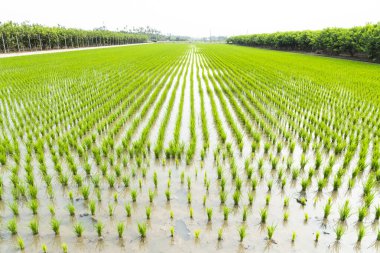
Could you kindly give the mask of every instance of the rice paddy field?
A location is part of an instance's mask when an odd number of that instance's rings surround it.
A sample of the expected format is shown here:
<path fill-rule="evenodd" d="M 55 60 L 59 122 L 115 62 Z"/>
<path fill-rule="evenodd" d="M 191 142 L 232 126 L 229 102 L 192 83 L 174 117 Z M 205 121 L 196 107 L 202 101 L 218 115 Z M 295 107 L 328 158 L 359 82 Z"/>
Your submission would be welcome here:
<path fill-rule="evenodd" d="M 151 44 L 0 59 L 0 252 L 282 252 L 377 252 L 380 245 L 380 202 L 379 193 L 380 169 L 380 66 L 368 63 L 228 45 L 185 44 Z"/>

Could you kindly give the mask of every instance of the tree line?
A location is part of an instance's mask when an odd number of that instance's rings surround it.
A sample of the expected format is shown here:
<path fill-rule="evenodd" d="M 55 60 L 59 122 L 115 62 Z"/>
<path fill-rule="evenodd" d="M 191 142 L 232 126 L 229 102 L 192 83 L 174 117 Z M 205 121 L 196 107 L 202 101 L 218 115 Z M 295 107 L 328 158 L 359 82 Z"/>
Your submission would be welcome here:
<path fill-rule="evenodd" d="M 360 26 L 351 28 L 327 28 L 322 30 L 312 31 L 308 30 L 304 31 L 280 32 L 263 34 L 241 35 L 228 38 L 227 43 L 256 47 L 260 47 L 284 50 L 313 52 L 334 55 L 347 55 L 354 57 L 368 58 L 368 60 L 375 62 L 380 62 L 380 22 L 376 24 L 368 24 L 364 26 Z"/>
<path fill-rule="evenodd" d="M 100 46 L 117 45 L 146 42 L 148 38 L 146 35 L 142 34 L 109 31 L 104 29 L 88 30 L 66 28 L 61 26 L 55 27 L 48 27 L 36 24 L 7 22 L 0 24 L 0 52 L 4 53 L 26 51 L 40 50 L 57 49 L 70 48 L 89 47 Z"/>

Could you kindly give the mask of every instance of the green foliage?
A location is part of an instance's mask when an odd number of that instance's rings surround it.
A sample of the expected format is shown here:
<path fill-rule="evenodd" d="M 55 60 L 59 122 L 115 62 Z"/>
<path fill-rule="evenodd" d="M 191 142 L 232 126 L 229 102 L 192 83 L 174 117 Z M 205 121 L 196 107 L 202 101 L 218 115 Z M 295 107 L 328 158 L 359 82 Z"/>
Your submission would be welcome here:
<path fill-rule="evenodd" d="M 95 46 L 125 44 L 143 42 L 147 42 L 147 36 L 138 34 L 130 34 L 122 32 L 115 32 L 104 30 L 94 30 L 94 31 L 60 27 L 48 27 L 36 24 L 29 24 L 25 23 L 19 24 L 12 22 L 7 22 L 0 25 L 0 33 L 4 34 L 4 38 L 6 45 L 6 51 L 34 50 L 36 49 L 41 50 L 57 48 L 71 48 Z M 0 39 L 0 48 L 4 49 L 3 41 Z"/>
<path fill-rule="evenodd" d="M 322 30 L 316 31 L 279 32 L 270 34 L 259 34 L 235 36 L 228 38 L 227 42 L 230 43 L 248 46 L 259 47 L 266 47 L 284 50 L 298 51 L 322 52 L 333 55 L 348 54 L 351 56 L 362 53 L 366 55 L 371 60 L 376 61 L 380 61 L 380 46 L 378 42 L 380 34 L 380 23 L 376 24 L 369 24 L 360 27 L 346 28 L 327 28 Z"/>

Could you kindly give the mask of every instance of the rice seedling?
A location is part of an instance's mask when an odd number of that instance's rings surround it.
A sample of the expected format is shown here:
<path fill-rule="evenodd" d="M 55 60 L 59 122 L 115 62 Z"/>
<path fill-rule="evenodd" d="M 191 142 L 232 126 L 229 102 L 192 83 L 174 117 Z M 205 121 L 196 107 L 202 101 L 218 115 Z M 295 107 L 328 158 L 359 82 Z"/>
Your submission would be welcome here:
<path fill-rule="evenodd" d="M 236 190 L 233 195 L 233 197 L 234 205 L 237 206 L 239 205 L 239 200 L 240 202 L 241 195 L 240 191 Z"/>
<path fill-rule="evenodd" d="M 225 221 L 227 221 L 229 216 L 230 210 L 227 206 L 224 206 L 223 211 L 223 216 Z"/>
<path fill-rule="evenodd" d="M 273 184 L 273 180 L 269 180 L 267 183 L 268 192 L 270 192 L 272 189 Z"/>
<path fill-rule="evenodd" d="M 37 214 L 39 205 L 37 200 L 34 199 L 30 201 L 28 207 L 29 205 L 29 207 L 31 210 L 34 216 L 35 215 Z"/>
<path fill-rule="evenodd" d="M 339 241 L 341 240 L 341 238 L 345 232 L 345 231 L 344 227 L 340 224 L 338 224 L 334 231 L 336 236 L 336 240 Z"/>
<path fill-rule="evenodd" d="M 227 199 L 227 193 L 225 191 L 221 190 L 219 193 L 219 199 L 220 197 L 221 206 L 223 203 L 224 205 Z"/>
<path fill-rule="evenodd" d="M 39 232 L 39 224 L 37 220 L 35 219 L 34 218 L 31 222 L 30 220 L 29 227 L 31 230 L 33 235 L 37 235 Z"/>
<path fill-rule="evenodd" d="M 100 221 L 98 221 L 94 226 L 97 233 L 98 237 L 101 237 L 102 235 L 103 230 L 104 226 L 104 224 Z"/>
<path fill-rule="evenodd" d="M 315 235 L 315 242 L 318 242 L 319 241 L 320 233 L 318 230 Z"/>
<path fill-rule="evenodd" d="M 296 232 L 293 231 L 292 233 L 291 242 L 294 243 L 296 238 Z"/>
<path fill-rule="evenodd" d="M 74 224 L 74 231 L 77 237 L 82 237 L 83 231 L 84 233 L 84 228 L 82 224 L 78 222 Z"/>
<path fill-rule="evenodd" d="M 266 208 L 262 208 L 264 209 L 260 209 L 260 213 L 261 221 L 262 224 L 266 223 L 268 212 Z"/>
<path fill-rule="evenodd" d="M 243 241 L 246 236 L 246 227 L 244 226 L 240 226 L 238 230 L 239 235 L 240 239 L 240 242 L 244 242 Z"/>
<path fill-rule="evenodd" d="M 115 206 L 110 203 L 108 205 L 108 213 L 110 217 L 112 217 L 114 213 Z"/>
<path fill-rule="evenodd" d="M 375 219 L 374 217 L 375 221 L 378 221 L 380 217 L 380 205 L 377 205 L 375 208 Z"/>
<path fill-rule="evenodd" d="M 217 236 L 218 240 L 219 241 L 223 240 L 223 228 L 219 228 L 218 231 L 218 238 Z"/>
<path fill-rule="evenodd" d="M 285 197 L 284 200 L 283 205 L 284 207 L 288 207 L 289 205 L 289 197 Z"/>
<path fill-rule="evenodd" d="M 277 226 L 272 225 L 271 226 L 267 226 L 267 236 L 269 240 L 272 240 L 276 227 Z"/>
<path fill-rule="evenodd" d="M 92 199 L 89 203 L 89 207 L 91 215 L 93 216 L 95 215 L 96 207 L 96 202 L 93 200 Z"/>
<path fill-rule="evenodd" d="M 170 229 L 170 236 L 173 238 L 174 237 L 174 233 L 175 231 L 173 226 L 171 226 Z"/>
<path fill-rule="evenodd" d="M 254 198 L 254 196 L 252 192 L 249 192 L 248 195 L 248 201 L 250 206 L 252 206 Z"/>
<path fill-rule="evenodd" d="M 171 193 L 169 189 L 168 188 L 165 192 L 165 195 L 168 202 L 170 201 Z M 191 204 L 191 201 L 190 202 Z"/>
<path fill-rule="evenodd" d="M 197 241 L 199 239 L 201 231 L 200 229 L 196 229 L 194 232 L 194 237 Z"/>
<path fill-rule="evenodd" d="M 363 225 L 362 225 L 359 227 L 357 241 L 360 242 L 361 242 L 363 238 L 365 235 L 365 229 Z"/>
<path fill-rule="evenodd" d="M 67 208 L 69 212 L 70 216 L 75 216 L 75 208 L 73 204 L 71 203 L 70 202 L 67 206 Z"/>
<path fill-rule="evenodd" d="M 128 204 L 125 204 L 125 211 L 127 215 L 127 217 L 131 217 L 131 206 L 128 202 Z"/>
<path fill-rule="evenodd" d="M 121 238 L 123 237 L 123 235 L 125 227 L 123 223 L 121 222 L 117 224 L 117 227 L 118 237 Z"/>
<path fill-rule="evenodd" d="M 251 185 L 252 191 L 255 191 L 257 187 L 257 183 L 258 183 L 256 178 L 253 178 L 251 181 Z"/>
<path fill-rule="evenodd" d="M 151 215 L 151 207 L 148 206 L 148 208 L 147 206 L 145 212 L 146 210 L 146 216 L 147 220 L 149 220 Z"/>
<path fill-rule="evenodd" d="M 324 209 L 324 219 L 327 219 L 330 214 L 331 210 L 331 203 L 328 201 L 325 206 Z"/>
<path fill-rule="evenodd" d="M 14 203 L 9 204 L 9 206 L 14 216 L 18 216 L 19 214 L 19 207 L 17 202 L 12 202 Z"/>
<path fill-rule="evenodd" d="M 192 207 L 190 207 L 189 211 L 189 215 L 192 220 L 194 216 L 194 211 Z"/>
<path fill-rule="evenodd" d="M 18 246 L 20 250 L 24 250 L 25 248 L 25 244 L 23 239 L 21 238 L 23 237 L 18 236 L 17 240 Z"/>
<path fill-rule="evenodd" d="M 137 191 L 136 190 L 132 190 L 130 194 L 133 202 L 136 202 L 137 198 Z"/>
<path fill-rule="evenodd" d="M 7 228 L 11 233 L 13 235 L 17 234 L 17 223 L 15 219 L 12 219 L 8 222 L 7 227 Z"/>
<path fill-rule="evenodd" d="M 289 216 L 289 212 L 287 211 L 286 210 L 283 214 L 283 220 L 284 222 L 288 221 Z"/>
<path fill-rule="evenodd" d="M 266 195 L 265 200 L 265 205 L 268 206 L 270 202 L 271 198 L 271 195 L 267 194 L 269 195 Z"/>
<path fill-rule="evenodd" d="M 142 239 L 146 237 L 147 230 L 147 226 L 146 223 L 140 223 L 136 224 L 138 225 L 138 231 L 140 235 L 140 236 Z"/>
<path fill-rule="evenodd" d="M 60 223 L 56 218 L 52 218 L 50 223 L 51 227 L 51 228 L 53 231 L 55 235 L 59 235 L 60 233 Z"/>
<path fill-rule="evenodd" d="M 368 212 L 367 211 L 367 207 L 365 206 L 361 207 L 359 207 L 358 210 L 358 220 L 359 222 L 363 222 L 364 218 L 366 217 Z"/>
<path fill-rule="evenodd" d="M 339 210 L 339 213 L 340 221 L 347 221 L 345 220 L 349 217 L 351 210 L 349 203 L 349 202 L 347 199 L 345 203 Z"/>
<path fill-rule="evenodd" d="M 68 252 L 68 247 L 66 243 L 62 243 L 61 246 L 63 252 L 66 253 Z"/>
<path fill-rule="evenodd" d="M 41 248 L 43 253 L 46 253 L 47 252 L 47 248 L 46 244 L 42 244 Z"/>
<path fill-rule="evenodd" d="M 211 222 L 213 211 L 213 209 L 211 208 L 206 208 L 207 218 L 208 218 L 208 222 Z"/>
<path fill-rule="evenodd" d="M 247 219 L 248 213 L 248 208 L 249 207 L 245 206 L 243 207 L 242 220 L 244 223 Z"/>

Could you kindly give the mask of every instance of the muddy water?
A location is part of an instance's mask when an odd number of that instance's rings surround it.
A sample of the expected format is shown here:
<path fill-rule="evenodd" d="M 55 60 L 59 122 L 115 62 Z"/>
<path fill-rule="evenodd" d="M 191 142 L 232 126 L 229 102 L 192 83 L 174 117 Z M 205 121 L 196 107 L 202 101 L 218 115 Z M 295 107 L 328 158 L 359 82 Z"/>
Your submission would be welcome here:
<path fill-rule="evenodd" d="M 191 166 L 185 166 L 183 160 L 177 167 L 171 159 L 164 166 L 151 152 L 142 165 L 148 169 L 145 179 L 133 159 L 123 153 L 122 158 L 128 157 L 129 163 L 122 173 L 130 176 L 130 186 L 126 189 L 118 178 L 114 188 L 110 188 L 106 179 L 102 177 L 100 188 L 102 201 L 98 201 L 90 178 L 86 178 L 82 166 L 85 162 L 75 154 L 73 159 L 80 165 L 79 172 L 84 179 L 84 184 L 91 185 L 90 199 L 96 200 L 96 214 L 91 216 L 88 207 L 89 200 L 84 200 L 72 177 L 68 188 L 64 188 L 59 184 L 50 153 L 46 147 L 45 159 L 49 174 L 53 175 L 54 198 L 50 199 L 46 191 L 46 187 L 42 180 L 37 180 L 39 205 L 38 215 L 34 216 L 25 201 L 20 201 L 20 215 L 16 218 L 18 222 L 18 235 L 24 239 L 26 247 L 25 252 L 41 252 L 41 244 L 46 243 L 49 252 L 62 252 L 60 248 L 62 243 L 67 243 L 70 252 L 216 252 L 337 252 L 376 252 L 378 246 L 375 242 L 378 224 L 372 222 L 374 215 L 373 209 L 363 223 L 367 233 L 360 245 L 355 243 L 357 236 L 357 207 L 361 206 L 362 182 L 361 178 L 366 178 L 366 173 L 360 177 L 352 191 L 347 191 L 347 181 L 337 193 L 332 192 L 331 184 L 321 193 L 316 192 L 316 177 L 312 180 L 312 185 L 306 193 L 308 201 L 306 206 L 302 207 L 297 201 L 300 196 L 300 180 L 307 176 L 308 169 L 312 167 L 315 159 L 311 150 L 307 152 L 308 164 L 296 181 L 292 181 L 290 171 L 284 171 L 287 178 L 287 185 L 281 191 L 276 173 L 270 170 L 269 156 L 264 154 L 263 147 L 266 139 L 262 138 L 261 148 L 251 162 L 254 167 L 254 175 L 259 179 L 252 207 L 248 205 L 248 193 L 252 190 L 243 170 L 244 160 L 250 157 L 250 138 L 244 137 L 245 146 L 243 156 L 237 151 L 233 152 L 239 167 L 239 173 L 244 182 L 242 188 L 242 197 L 239 206 L 234 206 L 232 195 L 235 189 L 229 170 L 228 158 L 224 161 L 219 157 L 219 162 L 223 167 L 226 180 L 227 204 L 231 211 L 228 221 L 223 221 L 223 207 L 220 203 L 219 194 L 220 188 L 217 176 L 213 152 L 218 144 L 218 137 L 212 116 L 209 97 L 203 79 L 200 85 L 204 92 L 207 118 L 210 137 L 210 147 L 202 169 L 200 160 L 201 134 L 199 85 L 194 77 L 194 89 L 198 144 L 194 162 Z M 3 199 L 0 203 L 0 252 L 17 252 L 17 236 L 12 236 L 6 227 L 13 216 L 8 204 L 13 202 L 10 190 L 9 171 L 13 162 L 1 167 L 4 183 Z M 350 199 L 352 214 L 346 222 L 347 230 L 338 244 L 335 240 L 334 230 L 339 218 L 338 209 L 346 199 Z M 189 109 L 189 100 L 190 89 L 186 87 L 185 101 L 181 131 L 181 139 L 188 139 Z M 167 132 L 167 140 L 172 140 L 170 132 L 174 130 L 174 126 L 179 104 L 178 99 L 183 78 L 190 78 L 181 76 L 177 94 L 177 98 L 171 114 Z M 268 193 L 267 184 L 268 180 L 273 180 L 270 202 L 268 206 L 268 218 L 265 225 L 260 224 L 260 209 L 266 207 L 265 198 Z M 60 235 L 56 237 L 50 227 L 50 214 L 48 208 L 52 203 L 55 207 L 56 217 L 61 223 Z M 158 130 L 173 87 L 172 87 L 151 133 L 151 144 L 156 142 Z M 212 88 L 219 114 L 230 142 L 234 143 L 231 132 L 217 98 Z M 330 196 L 333 200 L 332 212 L 327 221 L 322 220 L 324 205 Z M 70 202 L 67 194 L 71 190 L 74 194 L 75 217 L 71 217 L 68 213 L 67 206 Z M 146 222 L 148 229 L 146 239 L 140 239 L 137 229 L 137 222 Z M 77 221 L 84 225 L 84 236 L 77 239 L 72 227 Z M 33 236 L 28 226 L 30 221 L 35 218 L 39 221 L 39 235 Z M 102 221 L 105 225 L 102 238 L 98 238 L 93 225 L 98 221 Z M 263 179 L 258 178 L 257 163 L 260 158 L 264 159 L 265 174 Z M 266 225 L 276 225 L 273 241 L 267 240 Z M 243 242 L 239 242 L 238 228 L 243 225 L 247 227 L 247 235 Z M 126 226 L 122 239 L 118 238 L 116 226 L 121 222 Z M 285 167 L 289 152 L 285 147 L 281 154 L 282 159 L 279 167 Z M 301 150 L 298 144 L 293 157 L 295 167 L 299 164 Z M 132 217 L 127 217 L 124 208 L 125 204 L 130 204 L 132 208 Z M 243 206 L 248 206 L 248 217 L 246 222 L 242 221 Z M 213 208 L 212 222 L 207 221 L 206 208 Z M 171 198 L 168 202 L 164 193 L 168 188 L 169 172 Z M 156 191 L 153 203 L 149 202 L 148 189 Z M 358 154 L 356 154 L 347 173 L 349 176 L 357 161 Z M 137 190 L 137 203 L 131 202 L 131 190 Z M 154 171 L 158 174 L 158 186 L 156 190 L 152 179 Z M 93 174 L 101 172 L 90 157 Z M 342 165 L 343 159 L 339 158 L 333 168 L 335 172 Z M 217 241 L 217 231 L 223 227 L 223 240 Z M 147 221 L 145 211 L 148 205 L 151 209 L 151 218 Z M 204 185 L 205 172 L 210 183 L 209 192 Z M 285 196 L 289 197 L 289 208 L 282 207 Z M 289 214 L 289 221 L 283 222 L 283 214 L 286 209 Z M 316 230 L 321 233 L 319 243 L 314 242 Z M 136 139 L 147 121 L 143 120 L 135 137 Z M 295 242 L 290 242 L 293 230 L 297 235 Z M 196 239 L 193 232 L 200 228 L 200 237 Z M 326 165 L 329 154 L 324 154 L 323 169 Z M 40 172 L 36 168 L 35 179 L 41 179 Z M 185 172 L 185 182 L 181 184 L 181 172 Z M 175 229 L 174 237 L 169 236 L 171 226 Z M 20 156 L 25 158 L 26 150 L 22 147 Z M 193 54 L 192 60 L 201 61 L 197 54 Z M 62 166 L 67 173 L 68 167 L 63 159 Z M 34 167 L 39 168 L 35 157 L 32 162 Z M 304 213 L 309 214 L 309 220 L 304 222 Z M 109 204 L 115 212 L 109 216 Z M 190 206 L 193 210 L 193 219 L 189 216 Z M 191 180 L 191 189 L 187 185 L 188 176 Z M 24 171 L 20 169 L 20 177 L 25 177 Z M 188 201 L 188 192 L 192 196 L 190 205 Z M 136 170 L 136 176 L 132 177 L 132 170 Z M 378 204 L 377 194 L 373 203 Z M 316 172 L 322 177 L 322 169 Z M 117 192 L 117 203 L 113 200 Z M 119 136 L 114 143 L 120 143 Z M 269 152 L 275 153 L 273 146 Z M 207 197 L 203 206 L 203 196 Z M 121 164 L 121 158 L 115 163 Z M 143 183 L 140 189 L 139 180 Z M 172 210 L 173 218 L 169 217 Z"/>

